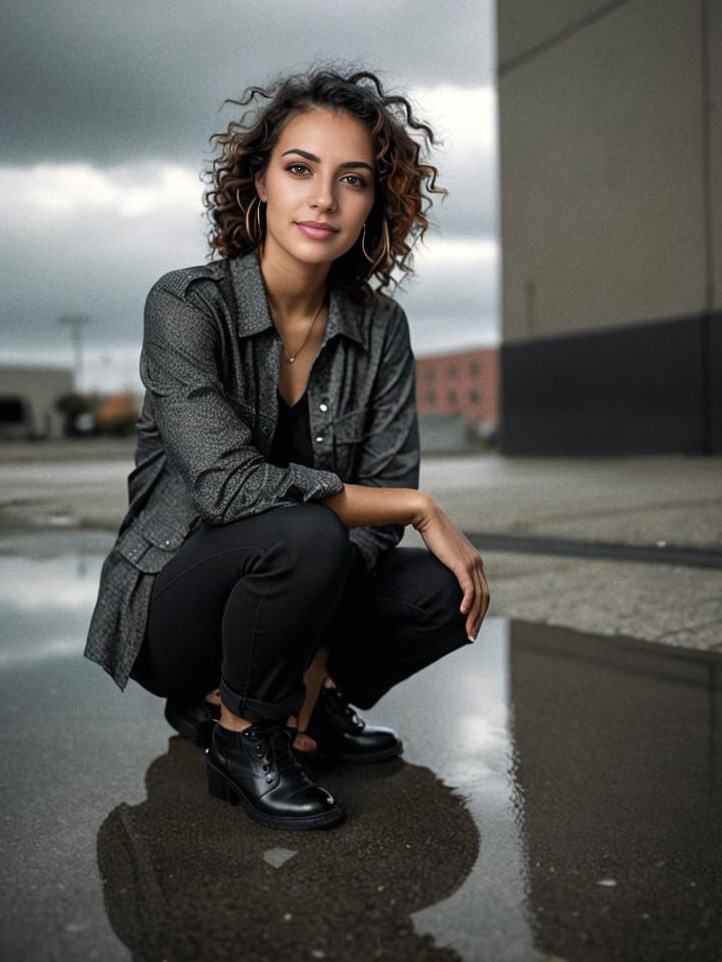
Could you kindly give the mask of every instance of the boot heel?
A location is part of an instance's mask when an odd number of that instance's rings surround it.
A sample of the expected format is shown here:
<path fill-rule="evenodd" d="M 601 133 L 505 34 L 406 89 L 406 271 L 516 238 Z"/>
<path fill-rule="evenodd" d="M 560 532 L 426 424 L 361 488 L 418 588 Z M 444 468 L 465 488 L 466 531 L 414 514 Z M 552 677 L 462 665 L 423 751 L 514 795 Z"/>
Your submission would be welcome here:
<path fill-rule="evenodd" d="M 219 798 L 228 802 L 232 805 L 237 805 L 239 801 L 237 794 L 222 775 L 207 762 L 206 765 L 207 769 L 208 789 L 211 796 Z"/>

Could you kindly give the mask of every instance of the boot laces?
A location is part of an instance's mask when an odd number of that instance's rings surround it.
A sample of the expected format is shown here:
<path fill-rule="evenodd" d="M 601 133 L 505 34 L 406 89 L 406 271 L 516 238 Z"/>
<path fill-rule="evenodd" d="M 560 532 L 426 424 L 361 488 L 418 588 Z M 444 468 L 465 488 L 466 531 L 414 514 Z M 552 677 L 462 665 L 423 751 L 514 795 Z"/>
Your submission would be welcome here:
<path fill-rule="evenodd" d="M 287 728 L 284 721 L 279 721 L 264 724 L 260 729 L 255 730 L 256 751 L 259 758 L 263 757 L 265 761 L 263 766 L 265 773 L 270 774 L 275 763 L 280 775 L 286 773 L 305 774 L 290 748 L 293 737 Z"/>

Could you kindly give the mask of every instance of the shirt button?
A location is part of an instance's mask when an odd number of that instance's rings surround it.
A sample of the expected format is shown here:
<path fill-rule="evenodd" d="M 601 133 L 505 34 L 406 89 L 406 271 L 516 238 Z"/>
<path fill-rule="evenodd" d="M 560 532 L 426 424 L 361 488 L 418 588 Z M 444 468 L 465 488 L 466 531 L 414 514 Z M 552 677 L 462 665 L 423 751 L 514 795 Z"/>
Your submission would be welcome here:
<path fill-rule="evenodd" d="M 166 539 L 164 543 L 166 544 L 164 545 L 170 545 L 170 539 Z"/>
<path fill-rule="evenodd" d="M 327 412 L 328 408 L 327 404 L 323 403 L 319 404 L 319 409 L 323 412 Z"/>
<path fill-rule="evenodd" d="M 318 436 L 314 439 L 318 442 L 322 442 L 324 439 L 324 437 L 322 436 Z"/>
<path fill-rule="evenodd" d="M 267 435 L 269 433 L 269 429 L 268 427 L 263 427 L 262 432 L 262 433 Z"/>

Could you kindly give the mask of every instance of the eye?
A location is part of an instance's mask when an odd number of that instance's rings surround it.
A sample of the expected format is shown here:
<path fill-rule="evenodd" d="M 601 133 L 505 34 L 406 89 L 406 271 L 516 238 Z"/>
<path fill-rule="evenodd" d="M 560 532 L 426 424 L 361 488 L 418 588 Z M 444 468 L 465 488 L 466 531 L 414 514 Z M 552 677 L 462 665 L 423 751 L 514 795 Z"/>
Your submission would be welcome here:
<path fill-rule="evenodd" d="M 302 173 L 294 173 L 294 169 L 299 168 L 308 171 L 309 169 L 307 165 L 301 162 L 295 162 L 287 166 L 285 170 L 291 172 L 294 177 L 300 177 Z M 350 186 L 357 187 L 365 187 L 366 183 L 365 179 L 359 175 L 355 174 L 349 174 L 344 176 L 344 179 L 351 177 L 354 181 Z"/>

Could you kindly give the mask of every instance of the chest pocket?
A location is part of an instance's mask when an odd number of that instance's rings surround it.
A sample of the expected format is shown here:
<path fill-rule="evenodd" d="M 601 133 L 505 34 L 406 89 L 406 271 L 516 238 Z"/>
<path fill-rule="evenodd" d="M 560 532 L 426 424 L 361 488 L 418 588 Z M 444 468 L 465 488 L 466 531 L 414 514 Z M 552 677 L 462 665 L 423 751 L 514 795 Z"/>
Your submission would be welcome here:
<path fill-rule="evenodd" d="M 335 420 L 332 426 L 333 434 L 335 469 L 342 479 L 351 482 L 356 469 L 361 446 L 367 434 L 367 418 L 368 412 L 366 408 L 359 408 Z"/>

